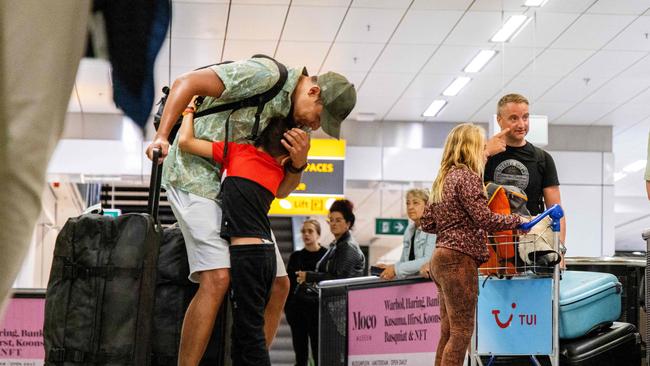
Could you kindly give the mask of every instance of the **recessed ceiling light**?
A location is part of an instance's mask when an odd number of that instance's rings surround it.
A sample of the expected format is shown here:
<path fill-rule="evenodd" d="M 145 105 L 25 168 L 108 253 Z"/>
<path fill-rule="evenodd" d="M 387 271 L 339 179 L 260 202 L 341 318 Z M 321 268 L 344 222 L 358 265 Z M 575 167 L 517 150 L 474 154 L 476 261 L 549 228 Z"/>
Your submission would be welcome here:
<path fill-rule="evenodd" d="M 496 55 L 497 51 L 493 50 L 481 50 L 472 60 L 465 68 L 463 71 L 467 73 L 474 73 L 478 72 Z"/>
<path fill-rule="evenodd" d="M 548 0 L 526 0 L 524 6 L 531 7 L 541 7 L 545 5 Z"/>
<path fill-rule="evenodd" d="M 626 173 L 633 173 L 638 172 L 645 169 L 647 161 L 645 160 L 637 160 L 632 163 L 629 164 L 624 167 L 623 167 L 622 171 Z"/>
<path fill-rule="evenodd" d="M 491 39 L 490 42 L 505 42 L 509 40 L 518 29 L 523 28 L 522 26 L 525 24 L 528 17 L 524 15 L 514 15 L 509 18 Z"/>
<path fill-rule="evenodd" d="M 430 105 L 424 112 L 422 115 L 426 117 L 435 117 L 447 103 L 447 101 L 445 100 L 434 100 Z"/>
<path fill-rule="evenodd" d="M 462 76 L 458 77 L 444 90 L 442 94 L 445 96 L 454 96 L 458 94 L 463 87 L 467 85 L 471 80 L 471 78 L 469 77 Z"/>

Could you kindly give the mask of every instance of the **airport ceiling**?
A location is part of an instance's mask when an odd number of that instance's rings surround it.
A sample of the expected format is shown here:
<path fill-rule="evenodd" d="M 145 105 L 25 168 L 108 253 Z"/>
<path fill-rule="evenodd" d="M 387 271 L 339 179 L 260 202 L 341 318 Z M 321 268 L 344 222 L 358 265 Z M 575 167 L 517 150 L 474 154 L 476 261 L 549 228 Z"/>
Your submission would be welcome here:
<path fill-rule="evenodd" d="M 543 7 L 526 7 L 523 0 L 205 0 L 174 0 L 171 34 L 160 51 L 155 70 L 157 89 L 185 71 L 222 60 L 236 60 L 258 53 L 271 55 L 290 66 L 306 66 L 312 74 L 334 69 L 347 76 L 358 87 L 358 104 L 351 115 L 352 119 L 412 121 L 488 121 L 494 112 L 495 101 L 505 92 L 518 92 L 530 97 L 532 113 L 548 115 L 551 124 L 586 125 L 613 125 L 615 135 L 650 119 L 650 2 L 643 0 L 549 0 Z M 110 99 L 112 89 L 106 63 L 99 61 L 83 60 L 76 85 L 79 98 L 73 93 L 69 110 L 91 113 L 118 113 Z M 529 21 L 510 42 L 489 42 L 503 23 L 514 15 L 526 15 Z M 481 50 L 493 50 L 498 53 L 478 73 L 464 73 L 464 69 Z M 457 78 L 463 76 L 472 78 L 456 96 L 445 96 L 441 93 Z M 422 117 L 423 113 L 434 99 L 447 100 L 447 105 L 434 117 Z"/>

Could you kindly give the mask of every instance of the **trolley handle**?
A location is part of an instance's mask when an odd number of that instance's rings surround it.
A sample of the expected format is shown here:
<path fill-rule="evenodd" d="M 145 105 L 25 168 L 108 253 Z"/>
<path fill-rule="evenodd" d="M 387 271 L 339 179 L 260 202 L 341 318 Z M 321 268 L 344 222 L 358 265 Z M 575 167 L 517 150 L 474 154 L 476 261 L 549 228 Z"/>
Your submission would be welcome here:
<path fill-rule="evenodd" d="M 517 228 L 524 231 L 528 231 L 534 226 L 547 216 L 551 216 L 550 217 L 552 221 L 551 227 L 554 232 L 560 232 L 560 218 L 564 217 L 564 213 L 560 205 L 554 203 L 554 205 L 539 215 L 529 222 L 524 223 L 520 224 Z"/>
<path fill-rule="evenodd" d="M 152 152 L 152 164 L 151 177 L 149 189 L 149 193 L 147 209 L 148 213 L 153 217 L 154 221 L 158 222 L 158 218 L 160 195 L 161 185 L 162 169 L 163 165 L 158 163 L 159 158 L 162 156 L 162 151 L 158 148 L 154 148 Z"/>

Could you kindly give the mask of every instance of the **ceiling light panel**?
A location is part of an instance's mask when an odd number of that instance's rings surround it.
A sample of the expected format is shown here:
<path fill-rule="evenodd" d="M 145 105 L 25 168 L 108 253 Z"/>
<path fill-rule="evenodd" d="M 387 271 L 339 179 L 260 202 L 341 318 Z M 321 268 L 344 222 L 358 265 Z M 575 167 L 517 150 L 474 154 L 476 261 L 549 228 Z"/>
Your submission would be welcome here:
<path fill-rule="evenodd" d="M 467 73 L 475 73 L 481 71 L 486 64 L 498 53 L 494 50 L 481 50 L 472 60 L 465 68 L 463 71 Z"/>
<path fill-rule="evenodd" d="M 526 0 L 524 4 L 524 6 L 529 7 L 541 7 L 545 5 L 548 0 Z"/>
<path fill-rule="evenodd" d="M 456 96 L 461 90 L 463 88 L 471 81 L 471 78 L 463 76 L 459 76 L 461 77 L 458 77 L 444 90 L 442 94 L 445 96 Z"/>
<path fill-rule="evenodd" d="M 422 115 L 425 117 L 435 117 L 442 109 L 447 103 L 447 101 L 445 100 L 434 100 Z"/>
<path fill-rule="evenodd" d="M 514 15 L 510 17 L 490 40 L 492 42 L 508 42 L 511 38 L 518 30 L 523 29 L 523 25 L 527 23 L 528 17 L 524 15 Z"/>

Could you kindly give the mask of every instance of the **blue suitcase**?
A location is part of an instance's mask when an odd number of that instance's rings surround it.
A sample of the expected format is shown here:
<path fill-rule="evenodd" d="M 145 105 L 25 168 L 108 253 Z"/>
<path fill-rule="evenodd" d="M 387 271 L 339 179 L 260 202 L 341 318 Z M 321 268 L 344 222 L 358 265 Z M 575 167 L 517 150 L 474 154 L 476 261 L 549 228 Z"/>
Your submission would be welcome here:
<path fill-rule="evenodd" d="M 621 310 L 621 297 L 622 287 L 616 276 L 606 273 L 574 271 L 565 271 L 560 282 L 560 302 L 559 321 L 560 339 L 571 339 L 583 336 L 593 329 L 617 320 L 620 316 Z"/>

